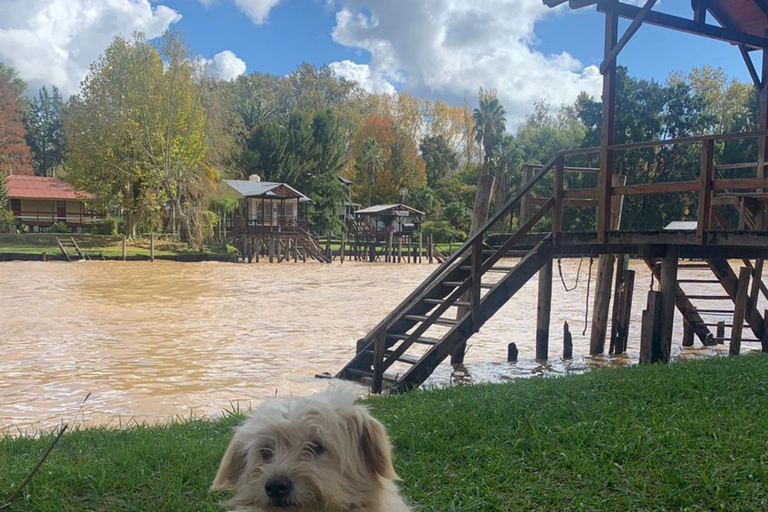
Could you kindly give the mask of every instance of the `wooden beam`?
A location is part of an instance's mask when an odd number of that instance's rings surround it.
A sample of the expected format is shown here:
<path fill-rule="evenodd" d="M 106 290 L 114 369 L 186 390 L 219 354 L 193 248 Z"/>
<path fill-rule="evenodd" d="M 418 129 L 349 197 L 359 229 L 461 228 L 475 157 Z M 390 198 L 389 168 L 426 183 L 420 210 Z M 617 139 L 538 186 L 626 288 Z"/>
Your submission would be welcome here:
<path fill-rule="evenodd" d="M 535 354 L 536 360 L 545 361 L 548 359 L 548 352 L 551 314 L 552 298 L 553 262 L 551 257 L 540 269 L 538 273 L 538 293 L 537 316 L 536 339 L 536 345 Z"/>
<path fill-rule="evenodd" d="M 755 87 L 758 92 L 761 90 L 762 86 L 760 78 L 757 73 L 756 69 L 747 49 L 743 45 L 739 45 L 739 50 L 742 57 L 746 65 L 748 71 Z"/>
<path fill-rule="evenodd" d="M 621 51 L 626 45 L 641 26 L 646 16 L 655 4 L 657 0 L 647 0 L 645 4 L 640 10 L 637 16 L 632 21 L 630 25 L 626 30 L 616 45 L 611 49 L 609 54 L 604 59 L 600 67 L 600 72 L 604 75 L 607 71 L 610 65 L 615 64 L 616 59 Z"/>
<path fill-rule="evenodd" d="M 709 140 L 702 142 L 699 193 L 699 208 L 697 220 L 696 235 L 696 239 L 698 243 L 703 243 L 704 232 L 709 229 L 712 209 L 712 190 L 713 170 L 714 148 L 714 141 Z"/>
<path fill-rule="evenodd" d="M 651 10 L 645 17 L 645 23 L 669 29 L 744 46 L 754 49 L 768 48 L 768 38 L 756 36 L 746 33 L 707 24 L 699 24 L 692 20 Z M 641 9 L 637 7 L 619 2 L 612 3 L 598 4 L 598 12 L 614 12 L 620 17 L 627 19 L 634 19 L 639 13 Z"/>
<path fill-rule="evenodd" d="M 660 279 L 661 303 L 661 307 L 659 323 L 661 350 L 661 356 L 663 361 L 668 362 L 670 357 L 674 323 L 674 318 L 676 302 L 676 297 L 678 286 L 677 282 L 678 262 L 678 246 L 669 244 L 666 248 L 666 253 L 662 261 Z"/>
<path fill-rule="evenodd" d="M 707 7 L 707 2 L 704 0 L 692 0 L 692 6 L 694 13 L 694 23 L 701 25 L 706 23 Z"/>
<path fill-rule="evenodd" d="M 697 191 L 699 188 L 699 181 L 685 181 L 683 182 L 649 183 L 645 184 L 628 185 L 613 187 L 613 193 L 616 195 L 643 195 L 667 193 L 688 192 Z"/>
<path fill-rule="evenodd" d="M 642 312 L 641 335 L 639 361 L 642 364 L 650 364 L 662 360 L 661 353 L 659 326 L 659 320 L 661 308 L 661 293 L 654 291 L 648 291 L 647 309 Z"/>
<path fill-rule="evenodd" d="M 558 238 L 562 230 L 562 225 L 564 201 L 563 193 L 564 191 L 564 157 L 560 156 L 557 160 L 555 165 L 554 188 L 553 192 L 554 206 L 552 216 L 552 230 L 554 243 L 557 244 Z"/>
<path fill-rule="evenodd" d="M 740 268 L 736 290 L 735 304 L 729 349 L 729 355 L 733 356 L 739 355 L 742 338 L 743 326 L 748 306 L 748 291 L 750 275 L 750 270 L 745 267 Z"/>
<path fill-rule="evenodd" d="M 613 151 L 609 148 L 614 141 L 617 69 L 615 59 L 603 75 L 602 104 L 602 121 L 600 163 L 600 172 L 598 180 L 598 198 L 599 204 L 597 222 L 597 229 L 598 241 L 604 242 L 611 223 L 611 205 L 613 162 Z M 617 43 L 618 23 L 618 14 L 612 10 L 607 10 L 605 14 L 604 57 L 608 57 Z"/>

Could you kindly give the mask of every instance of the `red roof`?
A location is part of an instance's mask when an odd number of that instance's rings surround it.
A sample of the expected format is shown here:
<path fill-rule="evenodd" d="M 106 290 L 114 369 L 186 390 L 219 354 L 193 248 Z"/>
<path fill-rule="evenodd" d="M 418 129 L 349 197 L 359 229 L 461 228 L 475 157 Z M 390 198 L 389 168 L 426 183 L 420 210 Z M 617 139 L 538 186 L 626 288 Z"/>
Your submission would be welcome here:
<path fill-rule="evenodd" d="M 75 200 L 83 201 L 93 199 L 94 195 L 81 191 L 77 191 L 70 185 L 56 178 L 21 175 L 10 175 L 5 178 L 5 182 L 9 198 L 40 199 Z"/>

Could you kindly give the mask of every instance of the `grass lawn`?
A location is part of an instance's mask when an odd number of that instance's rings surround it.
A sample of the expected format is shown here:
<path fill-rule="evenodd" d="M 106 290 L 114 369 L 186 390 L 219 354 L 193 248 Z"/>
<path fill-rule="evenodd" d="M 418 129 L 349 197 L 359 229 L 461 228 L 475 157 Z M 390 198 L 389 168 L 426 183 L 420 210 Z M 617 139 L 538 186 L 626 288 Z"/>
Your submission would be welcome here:
<path fill-rule="evenodd" d="M 368 399 L 373 411 L 389 428 L 396 450 L 396 464 L 405 494 L 424 511 L 601 510 L 768 510 L 768 394 L 768 356 L 752 355 L 658 365 L 598 370 L 579 376 L 525 380 L 507 384 L 480 385 Z M 67 434 L 11 511 L 217 511 L 224 496 L 206 492 L 235 425 L 242 417 L 231 415 L 217 421 L 189 421 L 163 427 L 134 427 L 126 430 L 90 429 Z M 0 504 L 16 488 L 46 449 L 51 437 L 0 440 Z"/>

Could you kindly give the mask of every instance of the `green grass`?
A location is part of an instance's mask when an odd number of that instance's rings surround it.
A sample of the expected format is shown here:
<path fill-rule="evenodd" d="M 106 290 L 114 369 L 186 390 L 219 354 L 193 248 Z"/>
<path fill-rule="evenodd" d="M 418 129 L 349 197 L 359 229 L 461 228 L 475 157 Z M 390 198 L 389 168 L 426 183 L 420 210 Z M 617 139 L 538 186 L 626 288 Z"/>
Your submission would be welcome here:
<path fill-rule="evenodd" d="M 753 355 L 660 365 L 599 370 L 578 376 L 524 380 L 508 384 L 480 385 L 369 399 L 373 411 L 389 428 L 396 450 L 396 464 L 405 494 L 424 511 L 601 510 L 768 510 L 768 388 L 768 357 Z M 135 426 L 126 430 L 89 429 L 66 435 L 21 498 L 9 511 L 133 510 L 152 511 L 216 511 L 225 496 L 206 492 L 239 415 L 231 415 L 217 421 L 191 421 L 160 427 Z M 0 504 L 23 479 L 50 443 L 50 435 L 37 439 L 0 439 Z"/>

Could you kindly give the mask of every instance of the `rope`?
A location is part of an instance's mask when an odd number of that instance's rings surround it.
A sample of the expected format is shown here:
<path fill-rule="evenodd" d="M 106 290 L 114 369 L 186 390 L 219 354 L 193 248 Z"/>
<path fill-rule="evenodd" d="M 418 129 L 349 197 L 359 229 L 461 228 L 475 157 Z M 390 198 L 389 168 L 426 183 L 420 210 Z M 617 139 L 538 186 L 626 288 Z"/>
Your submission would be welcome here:
<path fill-rule="evenodd" d="M 590 255 L 590 260 L 588 280 L 587 287 L 585 310 L 584 329 L 583 328 L 582 336 L 586 335 L 588 319 L 589 303 L 590 289 L 592 270 L 594 258 Z"/>
<path fill-rule="evenodd" d="M 574 291 L 578 286 L 583 260 L 583 256 L 580 260 L 579 265 L 577 270 L 577 274 L 574 286 L 569 289 L 565 282 L 563 275 L 561 264 L 562 257 L 558 259 L 558 268 L 560 279 L 566 292 Z"/>

